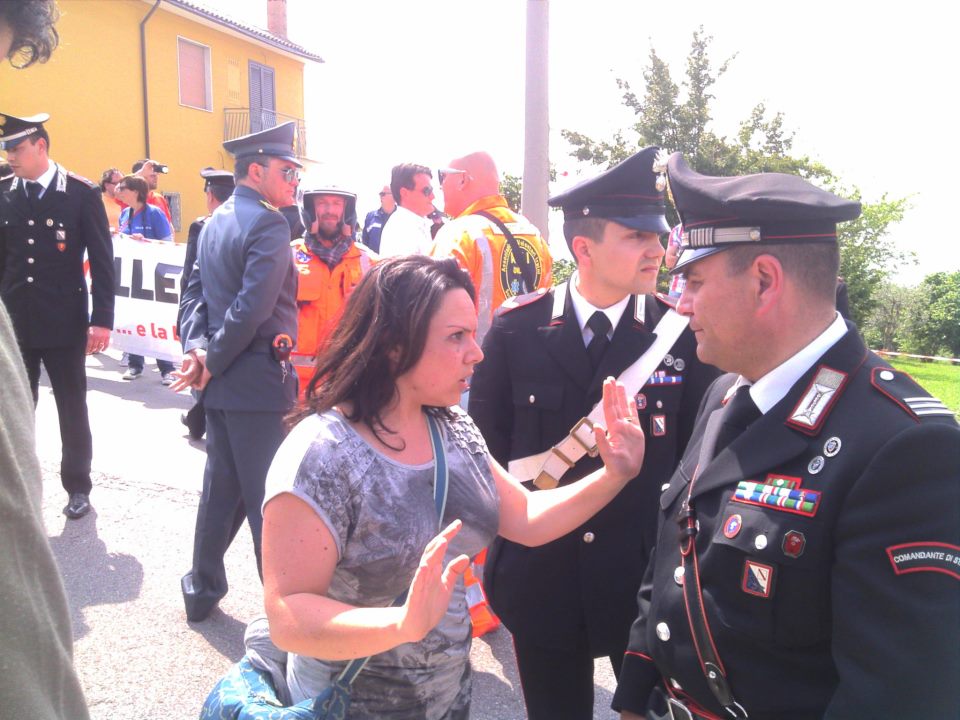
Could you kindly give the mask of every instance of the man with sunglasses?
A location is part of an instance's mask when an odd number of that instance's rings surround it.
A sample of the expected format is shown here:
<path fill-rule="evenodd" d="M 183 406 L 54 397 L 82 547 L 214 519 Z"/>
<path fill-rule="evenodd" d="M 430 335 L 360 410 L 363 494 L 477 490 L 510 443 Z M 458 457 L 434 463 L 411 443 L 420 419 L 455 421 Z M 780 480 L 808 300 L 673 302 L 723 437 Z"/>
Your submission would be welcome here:
<path fill-rule="evenodd" d="M 431 230 L 432 222 L 428 217 L 433 211 L 434 190 L 431 185 L 432 173 L 428 166 L 406 163 L 392 167 L 390 189 L 398 207 L 391 216 L 390 223 L 383 228 L 379 251 L 381 257 L 410 254 L 428 254 L 433 241 Z"/>
<path fill-rule="evenodd" d="M 294 153 L 295 125 L 290 122 L 222 144 L 235 158 L 236 189 L 231 197 L 212 214 L 199 235 L 197 260 L 181 302 L 184 361 L 173 389 L 195 388 L 202 391 L 206 411 L 207 459 L 196 527 L 192 569 L 181 580 L 188 621 L 205 619 L 228 590 L 223 557 L 245 516 L 250 524 L 257 564 L 260 569 L 261 506 L 267 469 L 284 435 L 283 419 L 297 397 L 297 377 L 286 357 L 297 339 L 297 275 L 290 249 L 290 229 L 277 207 L 293 204 L 301 166 Z"/>
<path fill-rule="evenodd" d="M 469 273 L 477 291 L 478 322 L 477 341 L 481 342 L 491 324 L 494 311 L 510 297 L 550 288 L 552 284 L 552 260 L 548 245 L 536 227 L 523 216 L 512 211 L 499 191 L 500 179 L 493 157 L 484 152 L 476 152 L 451 161 L 447 169 L 437 171 L 444 198 L 444 210 L 453 220 L 444 225 L 437 234 L 431 254 L 436 257 L 452 256 Z"/>
<path fill-rule="evenodd" d="M 379 193 L 380 207 L 375 210 L 368 212 L 365 218 L 361 237 L 363 244 L 378 254 L 380 248 L 382 231 L 389 217 L 393 214 L 397 207 L 389 185 L 385 185 Z"/>

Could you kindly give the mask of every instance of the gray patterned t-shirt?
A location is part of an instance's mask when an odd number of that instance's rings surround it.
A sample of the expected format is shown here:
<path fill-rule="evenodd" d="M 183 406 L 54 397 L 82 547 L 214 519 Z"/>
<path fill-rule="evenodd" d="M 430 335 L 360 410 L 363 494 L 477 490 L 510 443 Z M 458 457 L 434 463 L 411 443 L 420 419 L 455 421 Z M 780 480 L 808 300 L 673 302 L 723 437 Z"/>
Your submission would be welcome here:
<path fill-rule="evenodd" d="M 334 410 L 302 420 L 287 437 L 275 457 L 267 477 L 265 503 L 280 493 L 290 492 L 308 503 L 330 530 L 336 542 L 339 559 L 327 592 L 330 598 L 360 607 L 387 606 L 408 588 L 425 547 L 441 525 L 437 517 L 433 496 L 433 462 L 412 466 L 400 464 L 375 450 Z M 466 718 L 469 712 L 471 627 L 462 578 L 455 588 L 447 614 L 421 642 L 405 644 L 372 658 L 353 683 L 350 718 Z M 462 553 L 472 557 L 491 542 L 499 525 L 498 497 L 484 440 L 470 418 L 456 407 L 454 420 L 440 419 L 449 474 L 449 489 L 442 527 L 459 518 L 464 524 L 448 550 L 446 561 Z M 287 675 L 294 703 L 321 693 L 346 664 L 290 654 Z"/>

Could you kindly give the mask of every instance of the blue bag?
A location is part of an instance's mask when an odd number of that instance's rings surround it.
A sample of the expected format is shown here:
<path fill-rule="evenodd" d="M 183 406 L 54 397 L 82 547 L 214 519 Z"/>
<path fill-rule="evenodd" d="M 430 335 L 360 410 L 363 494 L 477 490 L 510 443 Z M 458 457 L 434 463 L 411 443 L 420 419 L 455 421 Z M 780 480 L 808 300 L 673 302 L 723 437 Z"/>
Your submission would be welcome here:
<path fill-rule="evenodd" d="M 258 668 L 246 654 L 213 688 L 206 699 L 200 713 L 199 720 L 346 720 L 350 705 L 351 684 L 370 658 L 358 658 L 350 661 L 329 687 L 316 697 L 287 707 L 280 699 L 269 673 Z M 447 494 L 448 473 L 440 430 L 435 418 L 427 413 L 428 425 L 435 459 L 434 478 L 434 498 L 441 530 Z M 394 600 L 393 606 L 402 605 L 407 597 L 405 592 Z"/>

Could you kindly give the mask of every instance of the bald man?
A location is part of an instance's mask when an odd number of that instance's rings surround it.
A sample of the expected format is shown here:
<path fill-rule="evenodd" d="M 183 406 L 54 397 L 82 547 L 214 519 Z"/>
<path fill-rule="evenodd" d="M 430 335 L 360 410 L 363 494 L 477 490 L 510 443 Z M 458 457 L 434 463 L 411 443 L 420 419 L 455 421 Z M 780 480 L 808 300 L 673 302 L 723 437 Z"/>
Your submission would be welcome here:
<path fill-rule="evenodd" d="M 490 327 L 494 311 L 508 298 L 542 288 L 547 289 L 552 286 L 552 260 L 547 243 L 533 224 L 523 216 L 512 211 L 499 190 L 500 178 L 492 157 L 487 152 L 475 152 L 451 161 L 448 167 L 438 171 L 438 180 L 443 191 L 445 212 L 453 219 L 442 227 L 437 234 L 431 253 L 435 257 L 454 257 L 470 275 L 477 290 L 478 324 L 477 339 L 480 343 Z"/>

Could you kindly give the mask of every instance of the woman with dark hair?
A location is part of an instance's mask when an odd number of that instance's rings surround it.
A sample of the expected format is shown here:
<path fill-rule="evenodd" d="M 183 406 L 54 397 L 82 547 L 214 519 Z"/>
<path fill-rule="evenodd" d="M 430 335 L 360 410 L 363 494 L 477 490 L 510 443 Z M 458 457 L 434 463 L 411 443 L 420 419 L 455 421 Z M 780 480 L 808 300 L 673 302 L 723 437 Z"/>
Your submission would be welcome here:
<path fill-rule="evenodd" d="M 173 230 L 164 213 L 158 208 L 147 203 L 149 187 L 145 179 L 135 175 L 128 175 L 123 177 L 114 189 L 115 198 L 127 206 L 121 211 L 119 221 L 119 232 L 138 240 L 173 241 Z M 127 357 L 128 369 L 121 377 L 125 380 L 135 380 L 142 376 L 144 365 L 144 356 L 130 353 Z M 174 381 L 173 371 L 175 367 L 171 361 L 157 358 L 157 366 L 161 376 L 161 383 L 165 386 L 171 386 Z"/>
<path fill-rule="evenodd" d="M 286 672 L 293 703 L 314 697 L 329 687 L 350 659 L 372 656 L 352 685 L 351 718 L 467 718 L 469 713 L 471 627 L 461 575 L 472 557 L 499 535 L 533 547 L 573 530 L 612 499 L 641 465 L 645 446 L 633 401 L 613 379 L 606 380 L 603 399 L 608 429 L 594 428 L 604 467 L 582 482 L 531 494 L 489 456 L 484 442 L 470 418 L 456 406 L 482 353 L 475 339 L 477 321 L 471 280 L 452 260 L 413 255 L 389 259 L 372 269 L 355 289 L 309 383 L 304 404 L 293 417 L 294 427 L 275 457 L 266 482 L 263 533 L 263 571 L 265 602 L 273 642 L 290 653 Z M 445 509 L 437 513 L 433 491 L 436 458 L 445 460 L 449 477 Z M 431 426 L 441 429 L 436 452 L 431 444 Z M 390 604 L 406 591 L 402 605 Z"/>

